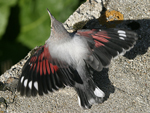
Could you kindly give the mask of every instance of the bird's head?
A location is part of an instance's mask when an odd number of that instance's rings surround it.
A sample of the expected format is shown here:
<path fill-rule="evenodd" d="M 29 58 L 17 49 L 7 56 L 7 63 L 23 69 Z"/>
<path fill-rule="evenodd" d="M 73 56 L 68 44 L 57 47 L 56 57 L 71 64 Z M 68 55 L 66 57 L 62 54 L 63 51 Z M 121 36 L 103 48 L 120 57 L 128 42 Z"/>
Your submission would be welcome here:
<path fill-rule="evenodd" d="M 65 28 L 64 28 L 63 24 L 55 19 L 53 15 L 52 15 L 48 9 L 47 10 L 51 20 L 51 36 L 49 37 L 59 38 L 68 37 L 69 35 L 69 34 Z"/>

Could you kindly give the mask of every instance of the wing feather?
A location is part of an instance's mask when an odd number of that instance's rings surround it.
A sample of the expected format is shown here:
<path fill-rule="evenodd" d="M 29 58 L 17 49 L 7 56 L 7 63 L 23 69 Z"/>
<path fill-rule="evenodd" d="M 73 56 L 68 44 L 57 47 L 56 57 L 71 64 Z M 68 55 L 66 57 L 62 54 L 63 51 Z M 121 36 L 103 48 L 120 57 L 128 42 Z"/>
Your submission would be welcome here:
<path fill-rule="evenodd" d="M 47 94 L 49 90 L 51 92 L 53 92 L 55 90 L 57 90 L 64 87 L 65 85 L 74 86 L 75 82 L 78 82 L 83 83 L 80 81 L 82 81 L 77 72 L 74 75 L 75 70 L 68 65 L 64 62 L 59 59 L 57 59 L 51 58 L 51 56 L 48 50 L 45 45 L 43 46 L 41 46 L 35 53 L 35 54 L 30 57 L 25 64 L 22 70 L 22 72 L 21 76 L 19 80 L 17 89 L 20 93 L 23 97 L 23 95 L 30 96 L 36 96 L 38 92 L 39 95 Z"/>
<path fill-rule="evenodd" d="M 101 64 L 102 62 L 102 67 L 108 67 L 112 58 L 114 58 L 120 54 L 124 54 L 125 52 L 130 50 L 136 42 L 137 38 L 137 34 L 131 31 L 116 29 L 91 29 L 88 29 L 84 30 L 78 30 L 75 34 L 86 39 L 88 44 L 91 49 L 92 52 L 96 59 L 94 59 L 93 62 L 90 62 L 88 60 L 90 60 L 91 59 L 87 59 L 87 60 L 86 62 L 91 65 L 91 67 L 96 70 L 99 71 L 101 70 L 95 67 L 98 66 L 98 64 L 93 67 L 93 63 L 97 59 Z"/>

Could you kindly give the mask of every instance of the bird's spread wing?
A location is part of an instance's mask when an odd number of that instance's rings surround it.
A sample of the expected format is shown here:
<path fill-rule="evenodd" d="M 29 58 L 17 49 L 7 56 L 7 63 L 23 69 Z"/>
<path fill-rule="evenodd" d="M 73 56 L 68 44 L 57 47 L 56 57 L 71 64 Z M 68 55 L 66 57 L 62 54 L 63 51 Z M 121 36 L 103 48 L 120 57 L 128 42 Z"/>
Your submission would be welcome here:
<path fill-rule="evenodd" d="M 35 54 L 30 57 L 25 64 L 22 70 L 22 72 L 21 76 L 19 80 L 17 89 L 20 93 L 23 97 L 23 95 L 30 96 L 36 96 L 38 92 L 39 95 L 43 95 L 43 93 L 48 93 L 48 91 L 53 92 L 54 90 L 58 90 L 60 88 L 64 87 L 65 85 L 74 86 L 75 82 L 82 83 L 82 81 L 76 70 L 75 70 L 69 66 L 64 62 L 58 59 L 53 59 L 50 54 L 48 50 L 49 49 L 44 46 L 41 46 L 35 53 Z"/>
<path fill-rule="evenodd" d="M 110 63 L 111 59 L 121 54 L 123 55 L 124 53 L 132 48 L 138 38 L 137 37 L 136 33 L 129 31 L 125 30 L 113 29 L 106 29 L 108 30 L 100 29 L 95 29 L 89 30 L 91 29 L 88 29 L 84 30 L 78 30 L 75 34 L 85 38 L 87 40 L 89 47 L 90 47 L 93 54 L 93 56 L 90 56 L 88 61 L 87 59 L 87 63 L 91 65 L 91 67 L 95 69 L 96 70 L 100 71 L 103 67 L 108 67 L 108 66 Z"/>

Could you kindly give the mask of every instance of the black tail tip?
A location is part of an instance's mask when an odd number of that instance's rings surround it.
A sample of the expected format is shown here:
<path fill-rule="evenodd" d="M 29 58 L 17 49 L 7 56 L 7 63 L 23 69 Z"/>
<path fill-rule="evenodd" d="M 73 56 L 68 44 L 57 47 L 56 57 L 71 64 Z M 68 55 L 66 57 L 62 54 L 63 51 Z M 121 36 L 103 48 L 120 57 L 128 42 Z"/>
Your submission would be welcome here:
<path fill-rule="evenodd" d="M 93 104 L 98 104 L 102 103 L 105 96 L 104 92 L 96 86 L 95 87 L 92 91 L 92 89 L 87 89 L 83 91 L 82 89 L 76 88 L 76 90 L 78 94 L 78 100 L 79 106 L 83 108 L 84 109 L 90 109 L 91 108 Z"/>

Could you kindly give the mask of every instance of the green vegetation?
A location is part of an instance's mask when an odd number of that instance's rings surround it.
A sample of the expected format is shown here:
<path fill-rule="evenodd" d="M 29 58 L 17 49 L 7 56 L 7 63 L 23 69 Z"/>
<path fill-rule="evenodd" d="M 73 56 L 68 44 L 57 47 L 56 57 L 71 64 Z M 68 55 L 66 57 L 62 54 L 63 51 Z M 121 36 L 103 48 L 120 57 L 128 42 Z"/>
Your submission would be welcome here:
<path fill-rule="evenodd" d="M 0 0 L 0 75 L 13 64 L 14 64 L 20 60 L 32 49 L 36 46 L 38 46 L 43 45 L 48 38 L 50 34 L 50 20 L 46 8 L 48 8 L 54 16 L 57 19 L 62 22 L 64 22 L 77 8 L 84 0 L 33 0 Z"/>

